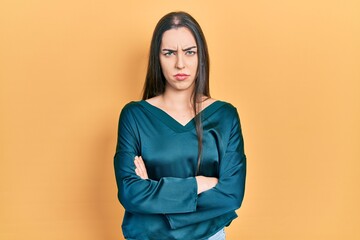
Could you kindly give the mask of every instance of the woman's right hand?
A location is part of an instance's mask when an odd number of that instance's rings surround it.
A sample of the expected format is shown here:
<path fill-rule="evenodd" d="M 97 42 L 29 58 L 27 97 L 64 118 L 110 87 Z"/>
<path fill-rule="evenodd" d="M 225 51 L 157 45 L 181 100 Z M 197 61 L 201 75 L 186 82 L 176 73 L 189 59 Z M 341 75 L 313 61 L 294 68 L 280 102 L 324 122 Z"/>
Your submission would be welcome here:
<path fill-rule="evenodd" d="M 213 177 L 197 176 L 196 177 L 198 193 L 197 191 L 198 195 L 199 194 L 205 191 L 209 190 L 214 187 L 215 187 L 218 182 L 218 178 Z"/>

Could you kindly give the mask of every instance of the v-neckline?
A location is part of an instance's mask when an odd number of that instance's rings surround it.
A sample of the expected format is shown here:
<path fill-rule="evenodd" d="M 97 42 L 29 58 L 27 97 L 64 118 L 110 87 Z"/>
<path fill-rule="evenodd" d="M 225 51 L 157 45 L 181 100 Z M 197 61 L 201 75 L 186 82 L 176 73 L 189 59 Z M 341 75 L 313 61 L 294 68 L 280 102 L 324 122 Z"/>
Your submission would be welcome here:
<path fill-rule="evenodd" d="M 194 128 L 195 126 L 195 116 L 192 118 L 184 125 L 177 120 L 166 112 L 160 108 L 151 104 L 147 101 L 142 99 L 139 103 L 146 109 L 152 113 L 163 122 L 171 127 L 175 130 L 180 131 L 186 131 Z M 220 107 L 224 104 L 223 103 L 222 101 L 217 100 L 210 104 L 200 112 L 197 115 L 201 114 L 201 117 L 203 121 L 208 117 Z"/>

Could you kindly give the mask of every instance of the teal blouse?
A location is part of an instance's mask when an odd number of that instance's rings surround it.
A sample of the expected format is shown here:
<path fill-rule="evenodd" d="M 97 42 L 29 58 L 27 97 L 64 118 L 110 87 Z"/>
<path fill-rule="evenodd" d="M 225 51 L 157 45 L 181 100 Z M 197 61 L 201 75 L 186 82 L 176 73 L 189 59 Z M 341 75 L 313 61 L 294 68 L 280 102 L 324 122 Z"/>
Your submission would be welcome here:
<path fill-rule="evenodd" d="M 203 123 L 203 150 L 200 168 L 198 175 L 216 177 L 220 180 L 215 187 L 198 195 L 195 177 L 197 167 L 198 145 L 194 118 L 184 126 L 162 110 L 150 104 L 146 101 L 130 102 L 121 111 L 116 152 L 114 159 L 115 172 L 118 189 L 118 197 L 125 210 L 122 226 L 123 233 L 126 239 L 151 240 L 198 240 L 208 238 L 224 227 L 229 225 L 233 219 L 237 217 L 235 210 L 240 207 L 244 195 L 246 168 L 246 162 L 239 118 L 237 111 L 231 104 L 220 101 L 216 101 L 202 111 L 201 115 Z M 142 156 L 150 179 L 144 180 L 135 174 L 134 156 Z"/>

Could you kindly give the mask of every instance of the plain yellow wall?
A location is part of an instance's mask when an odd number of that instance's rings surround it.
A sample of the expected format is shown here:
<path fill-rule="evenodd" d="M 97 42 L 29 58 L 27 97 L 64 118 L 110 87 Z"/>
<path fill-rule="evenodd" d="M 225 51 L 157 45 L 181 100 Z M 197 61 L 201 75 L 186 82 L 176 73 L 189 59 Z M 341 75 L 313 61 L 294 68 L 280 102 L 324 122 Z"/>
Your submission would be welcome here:
<path fill-rule="evenodd" d="M 360 4 L 359 0 L 229 1 L 173 1 L 165 0 L 141 1 L 31 0 L 1 0 L 0 7 L 0 240 L 7 240 L 120 240 L 123 209 L 118 201 L 113 166 L 118 116 L 123 105 L 129 101 L 140 99 L 151 33 L 156 23 L 165 13 L 175 10 L 189 11 L 200 23 L 208 40 L 211 58 L 211 89 L 213 97 L 230 102 L 237 107 L 241 117 L 248 159 L 248 173 L 246 195 L 238 217 L 227 230 L 229 240 L 279 240 L 360 239 Z"/>

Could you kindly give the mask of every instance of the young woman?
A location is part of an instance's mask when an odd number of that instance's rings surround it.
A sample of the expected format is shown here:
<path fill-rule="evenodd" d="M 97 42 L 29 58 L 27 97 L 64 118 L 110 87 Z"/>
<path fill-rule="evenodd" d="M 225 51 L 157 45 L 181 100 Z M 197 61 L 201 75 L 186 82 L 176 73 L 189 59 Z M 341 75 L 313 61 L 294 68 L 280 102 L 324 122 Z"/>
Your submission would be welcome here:
<path fill-rule="evenodd" d="M 240 207 L 244 195 L 246 168 L 246 161 L 240 124 L 237 110 L 231 104 L 210 98 L 209 89 L 209 59 L 206 41 L 201 29 L 195 19 L 185 12 L 173 12 L 164 16 L 158 23 L 154 31 L 151 44 L 148 67 L 143 96 L 143 100 L 129 103 L 122 110 L 119 122 L 118 140 L 114 162 L 119 200 L 126 210 L 122 226 L 124 236 L 128 240 L 196 240 L 205 239 L 218 240 L 225 239 L 224 227 L 228 226 L 237 216 L 235 210 Z"/>

